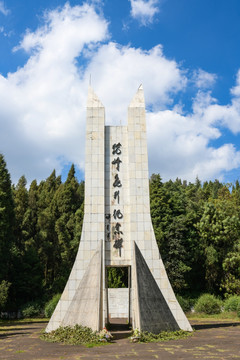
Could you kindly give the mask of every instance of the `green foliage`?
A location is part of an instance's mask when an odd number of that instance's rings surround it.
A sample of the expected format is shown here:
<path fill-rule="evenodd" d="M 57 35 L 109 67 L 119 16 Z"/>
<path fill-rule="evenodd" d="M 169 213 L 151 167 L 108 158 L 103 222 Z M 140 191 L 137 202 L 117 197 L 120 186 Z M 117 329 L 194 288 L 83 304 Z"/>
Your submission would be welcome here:
<path fill-rule="evenodd" d="M 28 189 L 24 175 L 20 178 L 16 186 L 11 186 L 11 181 L 4 158 L 0 154 L 0 283 L 4 280 L 11 283 L 5 308 L 10 311 L 16 311 L 24 304 L 41 298 L 44 302 L 55 294 L 63 291 L 76 255 L 81 235 L 84 210 L 84 182 L 79 183 L 76 179 L 74 165 L 70 168 L 67 180 L 63 183 L 55 171 L 45 180 L 38 183 L 34 180 Z M 201 183 L 198 177 L 194 183 L 188 183 L 179 179 L 163 182 L 159 174 L 152 174 L 150 181 L 150 201 L 152 221 L 159 249 L 171 283 L 175 292 L 182 295 L 186 299 L 186 294 L 190 294 L 208 292 L 226 297 L 240 294 L 240 190 L 239 181 L 232 185 L 231 193 L 228 185 L 222 184 L 218 180 Z M 118 287 L 127 286 L 127 277 L 115 270 L 109 273 L 109 286 Z M 188 307 L 185 300 L 183 307 Z"/>
<path fill-rule="evenodd" d="M 41 315 L 41 307 L 39 303 L 37 302 L 28 302 L 30 303 L 26 303 L 22 308 L 21 311 L 24 318 L 32 318 L 37 317 Z"/>
<path fill-rule="evenodd" d="M 182 309 L 185 313 L 190 311 L 192 307 L 192 301 L 188 298 L 184 298 L 183 296 L 179 295 L 176 296 L 179 303 Z"/>
<path fill-rule="evenodd" d="M 239 301 L 237 308 L 237 315 L 240 319 L 240 303 Z"/>
<path fill-rule="evenodd" d="M 228 252 L 228 253 L 223 261 L 222 267 L 223 269 L 223 277 L 221 283 L 221 289 L 224 290 L 226 295 L 236 294 L 240 296 L 240 242 L 239 240 L 235 242 L 233 246 L 232 251 Z"/>
<path fill-rule="evenodd" d="M 7 302 L 9 294 L 9 289 L 11 285 L 12 284 L 4 280 L 0 283 L 0 310 L 3 310 Z"/>
<path fill-rule="evenodd" d="M 46 304 L 44 309 L 44 313 L 47 318 L 50 318 L 52 315 L 54 311 L 61 296 L 61 294 L 58 294 L 54 295 L 52 299 Z"/>
<path fill-rule="evenodd" d="M 224 310 L 227 311 L 237 311 L 238 305 L 239 303 L 240 305 L 240 296 L 234 295 L 235 296 L 230 296 L 229 298 L 225 300 L 224 305 Z"/>
<path fill-rule="evenodd" d="M 201 313 L 201 312 L 207 314 L 219 314 L 221 311 L 222 305 L 222 301 L 217 298 L 213 295 L 209 294 L 202 294 L 198 299 L 195 305 L 195 311 Z"/>
<path fill-rule="evenodd" d="M 173 331 L 163 331 L 158 334 L 154 334 L 150 332 L 140 332 L 139 330 L 135 329 L 131 337 L 131 341 L 133 342 L 137 341 L 145 343 L 148 342 L 156 342 L 174 340 L 185 338 L 192 335 L 192 333 L 190 332 L 185 331 L 181 330 Z"/>
<path fill-rule="evenodd" d="M 219 191 L 219 196 L 217 199 L 211 200 L 205 203 L 202 217 L 196 226 L 199 231 L 201 251 L 204 259 L 205 259 L 205 276 L 207 289 L 212 292 L 216 292 L 225 288 L 226 290 L 226 294 L 233 294 L 239 285 L 237 275 L 231 262 L 227 260 L 233 257 L 236 265 L 240 260 L 237 256 L 236 247 L 239 242 L 240 224 L 239 211 L 236 205 L 235 198 L 231 195 L 226 187 L 222 187 Z M 230 283 L 234 278 L 235 280 L 232 286 Z"/>
<path fill-rule="evenodd" d="M 108 287 L 111 288 L 124 288 L 128 287 L 128 267 L 109 267 L 108 269 L 107 267 L 108 283 Z"/>
<path fill-rule="evenodd" d="M 6 166 L 6 163 L 3 156 L 0 153 L 0 282 L 3 280 L 9 280 L 9 275 L 11 264 L 11 248 L 13 244 L 14 240 L 13 231 L 15 219 L 14 210 L 14 206 L 12 193 L 10 176 Z"/>
<path fill-rule="evenodd" d="M 76 325 L 73 327 L 68 326 L 66 327 L 60 327 L 56 330 L 53 331 L 49 333 L 44 333 L 41 337 L 43 340 L 51 342 L 58 342 L 66 344 L 75 345 L 85 345 L 93 343 L 94 344 L 102 344 L 99 342 L 100 338 L 97 332 L 93 332 L 90 328 L 81 326 L 82 325 Z"/>

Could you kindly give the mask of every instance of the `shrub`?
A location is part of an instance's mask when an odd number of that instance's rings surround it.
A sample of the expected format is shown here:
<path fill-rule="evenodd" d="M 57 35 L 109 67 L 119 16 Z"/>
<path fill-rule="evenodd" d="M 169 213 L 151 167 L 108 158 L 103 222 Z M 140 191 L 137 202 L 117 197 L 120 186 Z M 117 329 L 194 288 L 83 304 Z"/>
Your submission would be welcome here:
<path fill-rule="evenodd" d="M 26 303 L 22 308 L 21 311 L 24 318 L 31 318 L 42 315 L 41 314 L 41 307 L 39 303 L 37 302 L 28 302 L 30 303 Z"/>
<path fill-rule="evenodd" d="M 11 285 L 12 284 L 4 280 L 0 283 L 0 308 L 1 310 L 5 308 L 3 307 L 6 305 L 8 298 L 9 289 Z"/>
<path fill-rule="evenodd" d="M 181 307 L 184 312 L 187 312 L 191 310 L 191 303 L 190 299 L 182 297 L 181 295 L 178 295 L 176 296 L 179 303 Z"/>
<path fill-rule="evenodd" d="M 240 304 L 240 296 L 234 295 L 232 296 L 231 296 L 227 299 L 226 300 L 224 304 L 224 310 L 227 311 L 237 311 L 238 304 Z"/>
<path fill-rule="evenodd" d="M 54 295 L 52 299 L 45 305 L 44 312 L 45 316 L 49 318 L 51 317 L 54 311 L 61 296 L 61 294 L 57 294 L 55 295 Z"/>
<path fill-rule="evenodd" d="M 197 312 L 201 312 L 207 314 L 217 314 L 221 312 L 222 302 L 221 300 L 217 299 L 214 295 L 208 294 L 202 294 L 198 299 L 195 306 L 195 311 Z"/>
<path fill-rule="evenodd" d="M 65 344 L 78 345 L 84 344 L 84 345 L 92 343 L 92 344 L 97 343 L 101 343 L 99 342 L 100 338 L 99 335 L 91 329 L 90 328 L 79 325 L 75 325 L 74 327 L 69 326 L 65 327 L 60 327 L 55 330 L 48 333 L 45 333 L 40 337 L 44 340 L 51 342 L 60 342 Z"/>
<path fill-rule="evenodd" d="M 237 308 L 237 315 L 240 319 L 240 303 L 239 301 Z"/>
<path fill-rule="evenodd" d="M 142 332 L 137 329 L 135 329 L 131 337 L 131 341 L 134 342 L 157 342 L 164 341 L 175 340 L 183 338 L 190 336 L 192 336 L 192 333 L 187 331 L 180 330 L 174 331 L 163 331 L 158 334 L 154 334 L 146 331 Z"/>

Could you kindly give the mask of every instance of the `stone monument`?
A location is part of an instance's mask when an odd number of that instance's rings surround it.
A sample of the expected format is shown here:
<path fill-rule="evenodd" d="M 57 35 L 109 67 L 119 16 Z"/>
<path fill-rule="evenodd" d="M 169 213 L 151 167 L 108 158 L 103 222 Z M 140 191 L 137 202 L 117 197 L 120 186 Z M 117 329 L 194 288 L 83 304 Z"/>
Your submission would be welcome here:
<path fill-rule="evenodd" d="M 90 86 L 87 104 L 85 181 L 85 196 L 83 228 L 78 253 L 66 286 L 58 304 L 45 330 L 49 332 L 61 326 L 80 324 L 98 331 L 104 327 L 111 317 L 109 300 L 113 298 L 117 307 L 122 301 L 127 305 L 126 316 L 134 329 L 156 333 L 165 330 L 176 330 L 180 329 L 191 331 L 192 329 L 175 296 L 166 273 L 155 238 L 150 215 L 148 162 L 144 95 L 141 85 L 128 107 L 128 121 L 127 126 L 105 126 L 105 109 Z M 128 270 L 128 289 L 112 289 L 117 291 L 110 297 L 107 283 L 107 271 L 108 267 L 120 267 Z"/>

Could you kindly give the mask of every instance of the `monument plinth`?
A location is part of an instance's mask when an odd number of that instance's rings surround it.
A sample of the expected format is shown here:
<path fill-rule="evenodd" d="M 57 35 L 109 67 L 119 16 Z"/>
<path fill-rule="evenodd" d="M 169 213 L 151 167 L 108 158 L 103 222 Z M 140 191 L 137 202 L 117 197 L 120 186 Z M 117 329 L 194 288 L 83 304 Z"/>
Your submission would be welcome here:
<path fill-rule="evenodd" d="M 175 296 L 167 276 L 156 241 L 150 216 L 149 181 L 144 94 L 141 85 L 128 107 L 128 126 L 105 126 L 105 110 L 102 104 L 91 88 L 89 88 L 87 107 L 86 142 L 85 187 L 84 219 L 81 239 L 77 256 L 68 281 L 63 293 L 46 329 L 49 332 L 61 326 L 80 324 L 98 330 L 104 327 L 114 313 L 118 317 L 118 308 L 125 304 L 125 315 L 132 324 L 134 329 L 156 333 L 165 330 L 176 330 L 181 329 L 191 331 L 192 329 Z M 119 289 L 108 289 L 106 275 L 108 267 L 127 267 L 128 273 L 128 290 Z"/>

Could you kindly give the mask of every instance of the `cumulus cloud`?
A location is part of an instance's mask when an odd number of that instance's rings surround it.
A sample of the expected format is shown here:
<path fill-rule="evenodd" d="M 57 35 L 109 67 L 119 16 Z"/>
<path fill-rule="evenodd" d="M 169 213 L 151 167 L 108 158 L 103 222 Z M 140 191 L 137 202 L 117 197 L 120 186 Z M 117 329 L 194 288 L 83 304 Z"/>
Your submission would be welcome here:
<path fill-rule="evenodd" d="M 225 128 L 231 131 L 235 135 L 240 132 L 240 93 L 238 96 L 238 83 L 232 90 L 233 95 L 232 99 L 230 103 L 226 105 L 221 105 L 217 104 L 217 100 L 211 96 L 211 91 L 205 92 L 199 91 L 193 103 L 193 108 L 195 112 L 201 119 L 201 121 L 211 124 L 215 126 L 220 126 Z"/>
<path fill-rule="evenodd" d="M 85 46 L 89 46 L 105 39 L 108 35 L 106 21 L 97 14 L 92 7 L 87 5 L 71 7 L 66 4 L 64 7 L 46 14 L 45 25 L 34 32 L 27 32 L 18 48 L 30 52 L 30 57 L 24 67 L 20 68 L 14 73 L 8 74 L 7 78 L 0 76 L 0 107 L 1 111 L 0 122 L 1 129 L 0 136 L 0 152 L 6 154 L 10 172 L 14 174 L 14 182 L 23 173 L 30 179 L 45 176 L 55 167 L 58 171 L 65 161 L 71 161 L 83 166 L 83 148 L 78 144 L 83 144 L 85 135 L 81 128 L 85 122 L 85 116 L 84 112 L 86 99 L 87 86 L 77 65 L 77 59 Z"/>
<path fill-rule="evenodd" d="M 220 138 L 221 134 L 218 129 L 207 122 L 202 121 L 202 118 L 195 114 L 191 114 L 191 116 L 183 116 L 174 111 L 166 110 L 156 113 L 148 113 L 148 133 L 150 134 L 149 145 L 150 171 L 156 173 L 160 172 L 163 179 L 166 180 L 170 178 L 174 179 L 177 177 L 190 181 L 194 181 L 198 175 L 201 180 L 206 180 L 218 178 L 224 180 L 224 172 L 240 167 L 240 152 L 231 144 L 226 144 L 216 148 L 209 146 L 210 141 Z"/>
<path fill-rule="evenodd" d="M 237 134 L 240 130 L 240 71 L 237 75 L 236 85 L 231 91 L 233 100 L 227 106 L 219 105 L 206 88 L 206 82 L 199 83 L 200 88 L 193 101 L 192 114 L 180 113 L 181 106 L 174 103 L 174 97 L 188 86 L 187 72 L 182 69 L 177 62 L 166 58 L 160 45 L 154 47 L 148 51 L 127 46 L 122 46 L 109 40 L 108 25 L 103 16 L 96 12 L 93 5 L 71 6 L 67 3 L 64 7 L 45 13 L 44 24 L 33 32 L 27 31 L 14 51 L 24 51 L 30 55 L 25 65 L 6 77 L 0 76 L 0 152 L 4 154 L 15 183 L 23 173 L 29 180 L 46 178 L 54 168 L 60 173 L 65 163 L 74 162 L 84 171 L 85 108 L 90 73 L 93 87 L 106 108 L 106 124 L 125 124 L 128 105 L 140 83 L 144 84 L 146 99 L 148 126 L 149 160 L 151 172 L 160 172 L 164 179 L 180 177 L 189 180 L 194 180 L 197 175 L 203 180 L 223 176 L 224 172 L 238 168 L 240 164 L 239 150 L 229 143 L 215 148 L 210 145 L 212 141 L 221 138 L 221 127 L 226 127 Z"/>
<path fill-rule="evenodd" d="M 172 94 L 177 92 L 185 87 L 187 81 L 185 76 L 175 61 L 166 59 L 163 54 L 161 46 L 157 46 L 148 51 L 143 50 L 130 47 L 123 47 L 111 42 L 102 46 L 95 54 L 89 53 L 91 60 L 86 72 L 92 74 L 93 84 L 97 93 L 101 95 L 101 99 L 105 106 L 107 111 L 107 122 L 110 124 L 118 124 L 125 121 L 127 106 L 140 83 L 144 84 L 147 106 L 153 110 L 160 107 L 162 108 L 171 102 Z"/>
<path fill-rule="evenodd" d="M 213 98 L 210 91 L 199 90 L 193 100 L 192 113 L 187 115 L 181 114 L 174 110 L 168 110 L 148 114 L 148 125 L 151 136 L 149 143 L 149 154 L 151 159 L 150 168 L 151 172 L 159 172 L 159 168 L 164 179 L 173 178 L 178 177 L 192 181 L 198 176 L 202 179 L 207 180 L 217 178 L 223 180 L 226 172 L 240 167 L 240 151 L 231 143 L 220 146 L 216 148 L 210 145 L 215 140 L 220 139 L 224 128 L 235 134 L 240 133 L 240 99 L 238 91 L 239 81 L 239 71 L 237 77 L 237 85 L 231 90 L 235 96 L 229 105 L 221 105 L 217 104 L 217 99 Z M 157 145 L 161 144 L 162 152 L 156 152 Z"/>
<path fill-rule="evenodd" d="M 0 1 L 0 13 L 1 13 L 6 16 L 10 13 L 9 9 L 7 9 L 3 1 Z"/>
<path fill-rule="evenodd" d="M 217 79 L 217 78 L 216 74 L 209 73 L 201 69 L 197 69 L 199 70 L 195 70 L 193 76 L 193 80 L 195 84 L 197 87 L 202 89 L 204 88 L 208 88 L 212 87 Z"/>
<path fill-rule="evenodd" d="M 148 24 L 153 22 L 154 17 L 159 11 L 159 0 L 130 0 L 131 6 L 131 16 L 139 21 L 142 25 L 146 26 Z"/>

